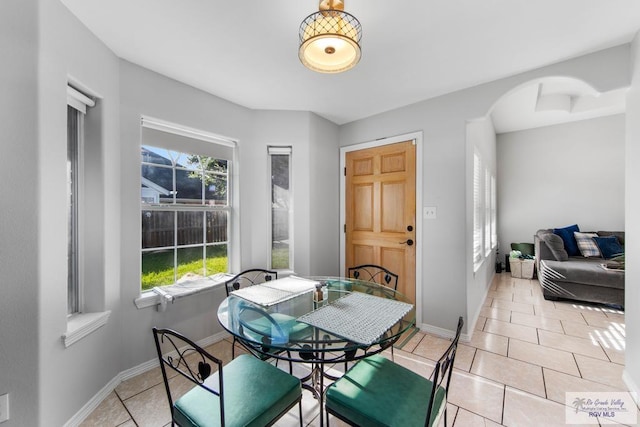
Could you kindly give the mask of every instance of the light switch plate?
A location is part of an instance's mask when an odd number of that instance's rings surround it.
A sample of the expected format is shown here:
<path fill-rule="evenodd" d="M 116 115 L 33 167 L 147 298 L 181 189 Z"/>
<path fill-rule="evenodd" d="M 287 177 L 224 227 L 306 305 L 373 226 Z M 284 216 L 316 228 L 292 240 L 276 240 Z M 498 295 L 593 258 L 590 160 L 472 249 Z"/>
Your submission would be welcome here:
<path fill-rule="evenodd" d="M 437 207 L 435 206 L 429 206 L 427 207 L 423 207 L 423 219 L 436 219 L 437 217 Z"/>
<path fill-rule="evenodd" d="M 9 394 L 5 394 L 1 396 L 0 397 L 0 423 L 1 423 L 8 420 L 9 418 Z"/>

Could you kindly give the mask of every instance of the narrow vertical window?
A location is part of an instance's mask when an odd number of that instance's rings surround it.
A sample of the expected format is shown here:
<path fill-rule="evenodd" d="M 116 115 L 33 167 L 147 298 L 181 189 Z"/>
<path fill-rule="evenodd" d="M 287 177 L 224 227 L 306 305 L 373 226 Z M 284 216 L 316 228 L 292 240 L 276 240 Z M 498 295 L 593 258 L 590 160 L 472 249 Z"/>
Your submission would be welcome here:
<path fill-rule="evenodd" d="M 292 204 L 293 198 L 291 184 L 291 157 L 292 151 L 291 147 L 281 147 L 269 146 L 268 150 L 271 191 L 270 209 L 271 225 L 270 268 L 281 270 L 293 270 L 292 219 Z"/>
<path fill-rule="evenodd" d="M 484 241 L 485 257 L 488 256 L 491 250 L 491 229 L 492 225 L 491 218 L 491 177 L 489 169 L 485 169 L 484 191 L 485 195 L 484 200 Z"/>
<path fill-rule="evenodd" d="M 473 217 L 473 256 L 474 270 L 477 270 L 482 260 L 482 234 L 483 224 L 482 219 L 481 176 L 481 161 L 478 153 L 474 151 L 473 199 L 474 206 Z"/>
<path fill-rule="evenodd" d="M 497 245 L 497 203 L 496 184 L 496 180 L 495 176 L 491 176 L 491 245 L 494 249 Z"/>
<path fill-rule="evenodd" d="M 82 113 L 69 105 L 67 108 L 67 162 L 66 169 L 67 191 L 67 234 L 68 238 L 67 247 L 68 281 L 68 314 L 72 314 L 79 311 L 79 294 L 78 237 L 78 163 L 79 141 L 81 137 Z"/>
<path fill-rule="evenodd" d="M 93 100 L 70 86 L 67 86 L 67 160 L 66 164 L 67 200 L 67 262 L 68 272 L 67 277 L 68 311 L 69 315 L 80 312 L 82 301 L 81 294 L 82 290 L 81 281 L 81 228 L 82 178 L 84 131 L 84 118 L 88 107 L 93 107 L 95 104 Z"/>

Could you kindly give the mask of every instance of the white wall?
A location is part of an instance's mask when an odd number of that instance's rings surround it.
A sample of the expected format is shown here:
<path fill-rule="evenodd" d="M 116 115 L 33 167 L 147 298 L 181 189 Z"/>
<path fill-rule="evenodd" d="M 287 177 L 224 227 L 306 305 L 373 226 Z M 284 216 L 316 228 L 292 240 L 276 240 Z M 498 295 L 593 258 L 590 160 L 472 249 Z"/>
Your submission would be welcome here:
<path fill-rule="evenodd" d="M 503 254 L 508 252 L 512 242 L 533 242 L 533 236 L 538 229 L 561 227 L 577 223 L 582 231 L 624 230 L 625 148 L 625 115 L 616 115 L 601 118 L 515 132 L 499 134 L 497 138 L 499 239 Z"/>
<path fill-rule="evenodd" d="M 636 35 L 635 39 L 632 45 L 632 85 L 627 97 L 626 128 L 626 187 L 625 194 L 626 208 L 625 251 L 634 262 L 630 262 L 626 267 L 625 280 L 625 303 L 626 345 L 624 379 L 629 388 L 640 396 L 640 343 L 640 265 L 637 261 L 640 256 L 640 194 L 638 187 L 640 180 L 640 170 L 638 166 L 640 159 L 640 35 Z"/>
<path fill-rule="evenodd" d="M 427 206 L 438 206 L 438 219 L 423 222 L 423 232 L 421 238 L 424 243 L 423 258 L 417 262 L 422 263 L 423 279 L 417 286 L 422 286 L 422 303 L 423 324 L 450 330 L 454 328 L 459 315 L 475 311 L 476 307 L 467 307 L 467 278 L 472 265 L 465 259 L 468 252 L 470 229 L 464 226 L 467 222 L 467 179 L 468 173 L 466 137 L 466 122 L 487 115 L 493 105 L 503 94 L 524 83 L 547 76 L 566 76 L 584 80 L 600 91 L 605 91 L 628 86 L 630 81 L 629 70 L 629 46 L 625 45 L 587 55 L 532 71 L 421 102 L 341 126 L 340 131 L 340 145 L 345 146 L 377 139 L 422 130 L 424 135 L 424 152 L 421 161 L 423 165 L 423 203 Z"/>
<path fill-rule="evenodd" d="M 37 149 L 38 129 L 38 116 L 34 113 L 38 100 L 37 68 L 38 58 L 38 0 L 10 0 L 0 2 L 0 75 L 0 149 L 2 153 L 3 164 L 0 170 L 0 179 L 3 183 L 0 199 L 0 394 L 10 393 L 11 420 L 2 426 L 38 426 L 39 412 L 33 408 L 39 405 L 38 374 L 38 291 L 39 273 L 36 267 L 39 258 L 38 247 L 38 166 L 41 159 Z"/>

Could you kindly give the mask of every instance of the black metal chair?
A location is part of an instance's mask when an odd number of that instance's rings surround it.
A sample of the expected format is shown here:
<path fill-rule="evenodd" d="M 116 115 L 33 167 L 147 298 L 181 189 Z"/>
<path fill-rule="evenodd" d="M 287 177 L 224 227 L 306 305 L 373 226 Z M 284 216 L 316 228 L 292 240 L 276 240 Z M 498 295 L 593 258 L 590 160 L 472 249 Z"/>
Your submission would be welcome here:
<path fill-rule="evenodd" d="M 348 268 L 349 277 L 366 281 L 375 282 L 392 288 L 397 291 L 398 280 L 399 276 L 387 269 L 381 266 L 370 264 L 366 264 Z"/>
<path fill-rule="evenodd" d="M 249 269 L 238 274 L 225 282 L 225 287 L 227 296 L 235 290 L 277 279 L 277 272 L 264 269 Z"/>
<path fill-rule="evenodd" d="M 242 288 L 266 282 L 277 279 L 277 272 L 264 269 L 249 269 L 238 274 L 225 282 L 225 289 L 228 297 L 233 290 L 238 290 Z M 235 358 L 235 349 L 236 343 L 242 344 L 234 335 L 233 339 L 232 354 L 232 358 Z"/>
<path fill-rule="evenodd" d="M 327 414 L 331 414 L 351 425 L 364 426 L 374 425 L 379 426 L 437 426 L 442 415 L 444 415 L 444 425 L 447 425 L 446 414 L 447 398 L 457 347 L 464 319 L 459 318 L 455 337 L 448 348 L 437 362 L 431 376 L 428 379 L 379 355 L 369 357 L 358 362 L 342 377 L 329 386 L 326 393 L 327 426 L 329 422 Z"/>
<path fill-rule="evenodd" d="M 273 350 L 266 341 L 269 334 L 267 331 L 272 332 L 272 326 L 284 334 L 279 325 L 281 324 L 294 323 L 295 318 L 284 314 L 278 313 L 269 314 L 264 311 L 250 322 L 241 322 L 242 326 L 243 334 L 253 341 L 241 341 L 234 335 L 232 349 L 232 358 L 235 358 L 235 349 L 236 343 L 240 344 L 244 349 L 262 360 L 266 360 L 270 359 L 269 353 L 273 353 Z M 225 287 L 228 295 L 235 290 L 271 281 L 277 279 L 277 272 L 263 269 L 250 269 L 242 272 L 225 282 Z M 298 338 L 309 332 L 309 328 L 304 325 L 296 325 L 293 330 L 287 331 L 293 336 Z M 289 369 L 289 373 L 293 374 L 293 365 L 291 361 L 291 353 L 287 351 Z M 257 314 L 262 311 L 255 308 L 245 307 L 241 311 L 253 312 Z M 254 340 L 258 340 L 259 344 L 251 344 Z M 276 367 L 280 359 L 276 359 Z M 283 352 L 283 349 L 277 353 Z"/>
<path fill-rule="evenodd" d="M 153 333 L 171 413 L 172 425 L 187 426 L 221 426 L 272 425 L 298 403 L 299 408 L 300 426 L 302 426 L 301 383 L 299 379 L 267 363 L 249 355 L 241 355 L 224 366 L 221 360 L 215 357 L 189 339 L 177 332 L 169 329 L 160 329 L 153 327 Z M 181 396 L 177 395 L 179 389 L 184 389 L 184 383 L 169 377 L 167 370 L 172 370 L 196 385 Z"/>

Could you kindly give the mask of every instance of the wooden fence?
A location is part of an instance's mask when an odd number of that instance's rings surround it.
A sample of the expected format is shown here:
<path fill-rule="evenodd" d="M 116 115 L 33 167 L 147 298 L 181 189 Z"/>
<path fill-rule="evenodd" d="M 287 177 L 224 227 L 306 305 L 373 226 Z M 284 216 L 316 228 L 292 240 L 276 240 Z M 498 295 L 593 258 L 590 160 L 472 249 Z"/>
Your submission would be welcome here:
<path fill-rule="evenodd" d="M 142 211 L 142 249 L 174 246 L 174 218 L 177 213 L 177 245 L 203 244 L 203 235 L 207 243 L 227 242 L 227 211 L 205 212 Z M 205 222 L 206 229 L 203 231 L 203 222 Z"/>

